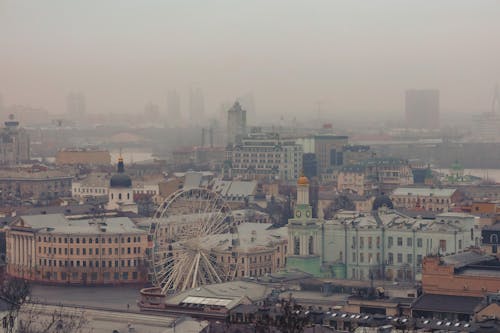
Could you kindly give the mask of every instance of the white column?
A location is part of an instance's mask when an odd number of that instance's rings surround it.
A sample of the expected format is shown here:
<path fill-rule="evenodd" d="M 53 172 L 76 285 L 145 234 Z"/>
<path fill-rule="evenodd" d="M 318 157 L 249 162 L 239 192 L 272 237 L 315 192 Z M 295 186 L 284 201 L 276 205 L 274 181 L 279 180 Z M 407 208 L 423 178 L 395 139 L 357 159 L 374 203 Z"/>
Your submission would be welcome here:
<path fill-rule="evenodd" d="M 23 267 L 25 264 L 25 237 L 23 234 L 21 237 L 21 253 L 20 251 L 21 257 L 21 263 Z"/>
<path fill-rule="evenodd" d="M 10 249 L 11 253 L 10 254 L 11 258 L 9 258 L 11 264 L 14 265 L 15 265 L 16 261 L 16 238 L 15 234 L 11 234 L 11 245 Z"/>

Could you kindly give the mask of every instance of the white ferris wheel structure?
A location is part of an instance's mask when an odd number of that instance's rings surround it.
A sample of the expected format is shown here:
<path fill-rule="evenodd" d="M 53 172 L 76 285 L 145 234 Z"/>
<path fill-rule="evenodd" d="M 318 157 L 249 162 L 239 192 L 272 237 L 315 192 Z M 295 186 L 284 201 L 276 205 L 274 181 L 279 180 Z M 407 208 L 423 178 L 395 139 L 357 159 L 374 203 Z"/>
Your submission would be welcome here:
<path fill-rule="evenodd" d="M 152 281 L 154 285 L 160 288 L 163 294 L 169 294 L 179 292 L 191 288 L 195 288 L 205 284 L 218 283 L 230 280 L 235 274 L 233 265 L 224 265 L 218 261 L 212 250 L 215 245 L 220 241 L 231 237 L 233 217 L 229 206 L 219 194 L 205 188 L 190 188 L 179 190 L 170 195 L 157 209 L 151 221 L 150 238 L 153 243 L 150 255 L 150 265 Z"/>

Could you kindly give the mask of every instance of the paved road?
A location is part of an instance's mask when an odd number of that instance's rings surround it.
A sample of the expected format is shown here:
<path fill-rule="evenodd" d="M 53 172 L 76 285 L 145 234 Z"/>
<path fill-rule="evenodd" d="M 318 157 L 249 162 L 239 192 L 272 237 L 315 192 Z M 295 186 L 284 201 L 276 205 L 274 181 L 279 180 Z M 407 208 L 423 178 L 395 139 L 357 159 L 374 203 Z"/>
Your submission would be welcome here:
<path fill-rule="evenodd" d="M 32 316 L 36 322 L 41 323 L 45 322 L 45 318 L 49 321 L 50 315 L 55 312 L 73 316 L 83 316 L 87 322 L 86 326 L 84 331 L 95 333 L 109 333 L 115 330 L 122 332 L 129 332 L 132 326 L 137 333 L 160 333 L 165 331 L 174 321 L 174 317 L 161 316 L 146 314 L 125 312 L 96 310 L 79 308 L 64 306 L 65 307 L 37 304 L 27 304 L 21 314 L 21 317 L 26 319 Z"/>
<path fill-rule="evenodd" d="M 141 288 L 137 286 L 121 286 L 117 287 L 109 286 L 94 287 L 66 286 L 56 286 L 32 285 L 32 299 L 41 303 L 62 304 L 76 305 L 105 308 L 116 310 L 127 310 L 127 304 L 130 304 L 130 311 L 140 311 L 136 304 L 139 297 L 139 292 Z"/>

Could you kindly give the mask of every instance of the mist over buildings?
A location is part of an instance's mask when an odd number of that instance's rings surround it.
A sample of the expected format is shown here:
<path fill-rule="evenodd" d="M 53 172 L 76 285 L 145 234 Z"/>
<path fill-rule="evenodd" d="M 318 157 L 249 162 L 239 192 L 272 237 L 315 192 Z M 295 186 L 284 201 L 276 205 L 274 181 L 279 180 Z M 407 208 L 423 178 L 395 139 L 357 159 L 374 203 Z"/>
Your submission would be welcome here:
<path fill-rule="evenodd" d="M 166 1 L 89 1 L 81 2 L 53 1 L 4 1 L 0 2 L 0 88 L 4 106 L 23 105 L 53 114 L 67 114 L 67 95 L 76 92 L 85 96 L 85 107 L 88 114 L 121 114 L 142 113 L 149 102 L 158 106 L 161 114 L 181 110 L 184 121 L 202 113 L 207 117 L 218 117 L 223 104 L 230 106 L 238 98 L 248 111 L 251 122 L 263 122 L 284 117 L 310 120 L 312 114 L 328 119 L 393 118 L 404 121 L 405 91 L 411 89 L 439 89 L 441 113 L 477 113 L 489 111 L 494 83 L 500 79 L 500 43 L 496 42 L 500 27 L 500 4 L 495 1 L 330 1 Z M 173 96 L 174 100 L 168 105 L 167 99 Z"/>

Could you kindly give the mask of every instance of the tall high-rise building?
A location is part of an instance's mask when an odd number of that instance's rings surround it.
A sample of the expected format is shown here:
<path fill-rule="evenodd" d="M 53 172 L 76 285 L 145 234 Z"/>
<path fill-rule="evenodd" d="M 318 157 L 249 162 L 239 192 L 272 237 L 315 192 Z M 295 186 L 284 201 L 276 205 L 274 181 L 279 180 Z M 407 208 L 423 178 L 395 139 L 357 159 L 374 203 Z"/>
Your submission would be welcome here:
<path fill-rule="evenodd" d="M 167 93 L 167 118 L 168 122 L 171 122 L 175 124 L 178 123 L 181 118 L 181 110 L 180 97 L 176 90 L 172 90 Z"/>
<path fill-rule="evenodd" d="M 440 103 L 439 90 L 407 90 L 405 94 L 405 104 L 406 124 L 407 128 L 424 129 L 439 129 L 439 115 Z"/>
<path fill-rule="evenodd" d="M 238 143 L 243 139 L 246 134 L 246 110 L 243 109 L 238 101 L 227 111 L 227 144 L 232 145 Z"/>
<path fill-rule="evenodd" d="M 189 121 L 194 124 L 198 125 L 204 120 L 205 114 L 205 105 L 203 92 L 200 87 L 191 87 L 189 93 Z"/>
<path fill-rule="evenodd" d="M 14 165 L 30 161 L 30 140 L 29 135 L 24 128 L 19 127 L 19 122 L 15 119 L 13 115 L 10 115 L 3 128 L 0 128 L 0 164 L 5 165 Z"/>
<path fill-rule="evenodd" d="M 3 115 L 5 111 L 4 103 L 3 99 L 3 95 L 0 93 L 0 117 L 3 116 Z"/>
<path fill-rule="evenodd" d="M 144 115 L 147 121 L 155 122 L 159 121 L 160 117 L 159 105 L 158 107 L 158 105 L 151 102 L 150 102 L 145 106 L 144 111 Z"/>
<path fill-rule="evenodd" d="M 81 117 L 85 114 L 86 110 L 86 103 L 85 96 L 81 93 L 72 92 L 67 95 L 67 114 L 72 117 L 76 118 L 80 118 Z"/>
<path fill-rule="evenodd" d="M 257 122 L 256 121 L 255 99 L 253 93 L 248 93 L 238 98 L 238 100 L 241 105 L 247 112 L 247 119 L 251 124 L 255 124 Z"/>

